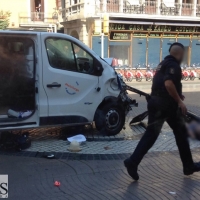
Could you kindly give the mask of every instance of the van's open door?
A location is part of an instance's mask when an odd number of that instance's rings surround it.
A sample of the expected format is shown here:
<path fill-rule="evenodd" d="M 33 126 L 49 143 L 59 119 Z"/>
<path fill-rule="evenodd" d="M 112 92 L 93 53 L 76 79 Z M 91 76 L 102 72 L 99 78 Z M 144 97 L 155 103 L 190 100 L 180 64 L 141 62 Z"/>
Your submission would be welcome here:
<path fill-rule="evenodd" d="M 38 122 L 38 114 L 36 96 L 35 89 L 37 84 L 35 80 L 36 64 L 36 48 L 37 34 L 33 34 L 9 32 L 0 32 L 0 130 L 3 129 L 27 128 L 37 126 Z"/>

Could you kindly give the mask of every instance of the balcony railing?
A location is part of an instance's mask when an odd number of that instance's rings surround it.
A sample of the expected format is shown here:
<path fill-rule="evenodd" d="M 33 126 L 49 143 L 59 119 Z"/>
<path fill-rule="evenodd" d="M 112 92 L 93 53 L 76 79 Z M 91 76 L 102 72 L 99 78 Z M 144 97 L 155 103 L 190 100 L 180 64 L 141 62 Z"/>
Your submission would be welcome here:
<path fill-rule="evenodd" d="M 182 16 L 191 16 L 192 14 L 192 4 L 186 3 L 182 3 Z"/>
<path fill-rule="evenodd" d="M 29 13 L 19 13 L 19 23 L 22 24 L 35 24 L 50 23 L 54 23 L 58 20 L 58 16 L 56 12 L 54 13 L 37 12 L 33 12 Z"/>
<path fill-rule="evenodd" d="M 144 3 L 140 5 L 133 5 L 128 2 L 129 1 L 124 1 L 124 5 L 123 10 L 124 13 L 142 14 L 156 14 L 156 2 L 154 1 L 147 1 Z"/>
<path fill-rule="evenodd" d="M 196 12 L 196 16 L 199 17 L 200 17 L 200 5 L 197 5 Z"/>
<path fill-rule="evenodd" d="M 197 5 L 196 14 L 196 15 L 195 14 L 194 7 L 192 4 L 186 3 L 178 4 L 180 3 L 168 4 L 162 3 L 158 4 L 158 2 L 154 0 L 141 0 L 137 1 L 125 0 L 124 1 L 120 0 L 95 0 L 87 1 L 84 3 L 80 3 L 83 1 L 78 0 L 76 4 L 67 6 L 65 9 L 62 9 L 62 15 L 64 20 L 69 20 L 80 19 L 94 16 L 94 15 L 102 13 L 114 13 L 135 14 L 156 15 L 175 16 L 200 16 L 200 5 Z"/>
<path fill-rule="evenodd" d="M 169 7 L 170 6 L 167 6 L 163 3 L 161 3 L 160 8 L 160 14 L 163 15 L 179 15 L 181 4 L 176 3 L 173 5 Z"/>

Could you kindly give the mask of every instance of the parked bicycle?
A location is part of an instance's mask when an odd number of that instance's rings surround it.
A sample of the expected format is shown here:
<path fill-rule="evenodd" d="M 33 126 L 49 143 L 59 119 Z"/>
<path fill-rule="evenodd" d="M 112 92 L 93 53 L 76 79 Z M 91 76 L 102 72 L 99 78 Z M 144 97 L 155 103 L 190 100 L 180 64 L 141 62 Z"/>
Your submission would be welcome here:
<path fill-rule="evenodd" d="M 190 69 L 190 80 L 194 81 L 196 79 L 194 78 L 199 78 L 199 74 L 197 73 L 197 69 L 195 65 L 196 64 L 193 64 Z"/>
<path fill-rule="evenodd" d="M 128 69 L 129 67 L 125 65 L 124 64 L 123 69 L 121 72 L 123 76 L 123 80 L 128 82 L 132 82 L 132 81 L 134 77 L 133 73 Z"/>
<path fill-rule="evenodd" d="M 143 72 L 142 74 L 140 67 L 141 69 L 141 65 L 139 63 L 136 67 L 136 70 L 134 76 L 137 82 L 141 82 L 144 76 L 143 77 Z"/>
<path fill-rule="evenodd" d="M 188 69 L 188 66 L 186 64 L 182 66 L 182 80 L 188 81 L 190 78 L 190 71 L 186 69 Z"/>
<path fill-rule="evenodd" d="M 147 65 L 144 75 L 146 79 L 146 81 L 147 81 L 151 82 L 153 79 L 153 73 L 150 67 L 150 65 Z"/>

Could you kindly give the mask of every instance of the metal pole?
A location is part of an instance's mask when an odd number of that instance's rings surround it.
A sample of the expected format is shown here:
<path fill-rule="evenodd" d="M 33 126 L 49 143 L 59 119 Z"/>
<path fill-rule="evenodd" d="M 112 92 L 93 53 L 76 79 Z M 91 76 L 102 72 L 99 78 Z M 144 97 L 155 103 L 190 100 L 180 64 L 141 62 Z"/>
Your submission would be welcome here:
<path fill-rule="evenodd" d="M 163 54 L 162 56 L 163 48 L 163 34 L 161 34 L 160 43 L 160 63 L 162 60 L 162 58 Z"/>
<path fill-rule="evenodd" d="M 100 16 L 101 26 L 101 57 L 104 58 L 104 39 L 103 26 L 102 19 L 102 15 Z"/>
<path fill-rule="evenodd" d="M 101 57 L 104 58 L 104 33 L 101 33 Z"/>
<path fill-rule="evenodd" d="M 146 68 L 148 64 L 148 47 L 149 39 L 149 35 L 147 33 L 146 38 Z"/>
<path fill-rule="evenodd" d="M 54 32 L 57 33 L 57 26 L 58 25 L 54 24 Z"/>
<path fill-rule="evenodd" d="M 191 59 L 192 47 L 192 33 L 190 36 L 190 41 L 188 55 L 188 64 L 190 67 L 191 63 Z"/>

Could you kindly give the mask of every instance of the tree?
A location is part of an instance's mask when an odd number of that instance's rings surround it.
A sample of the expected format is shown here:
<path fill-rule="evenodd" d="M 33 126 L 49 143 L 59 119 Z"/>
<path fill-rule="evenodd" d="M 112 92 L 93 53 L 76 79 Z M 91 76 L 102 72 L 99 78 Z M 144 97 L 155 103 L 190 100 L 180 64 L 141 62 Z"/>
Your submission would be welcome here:
<path fill-rule="evenodd" d="M 9 18 L 11 15 L 12 14 L 8 11 L 4 12 L 6 11 L 1 10 L 0 13 L 0 30 L 2 30 L 6 29 L 9 25 Z"/>

